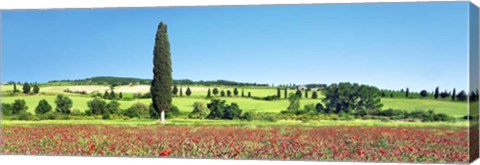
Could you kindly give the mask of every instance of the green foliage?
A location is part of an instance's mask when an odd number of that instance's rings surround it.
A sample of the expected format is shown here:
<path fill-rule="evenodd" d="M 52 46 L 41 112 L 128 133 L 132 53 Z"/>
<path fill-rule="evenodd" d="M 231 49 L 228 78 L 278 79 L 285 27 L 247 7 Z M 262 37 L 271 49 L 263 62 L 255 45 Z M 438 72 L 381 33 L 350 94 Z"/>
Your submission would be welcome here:
<path fill-rule="evenodd" d="M 165 113 L 165 117 L 168 118 L 172 118 L 180 115 L 181 114 L 180 111 L 177 106 L 173 105 L 172 105 L 169 110 Z"/>
<path fill-rule="evenodd" d="M 251 92 L 248 92 L 248 96 L 246 96 L 250 98 L 251 96 Z"/>
<path fill-rule="evenodd" d="M 459 101 L 466 101 L 467 100 L 467 96 L 465 91 L 463 90 L 456 95 L 458 96 L 456 96 Z"/>
<path fill-rule="evenodd" d="M 210 87 L 209 89 L 208 87 L 207 98 L 210 98 L 211 96 L 211 92 Z"/>
<path fill-rule="evenodd" d="M 193 105 L 193 110 L 188 116 L 188 118 L 197 119 L 205 119 L 209 113 L 209 110 L 203 102 L 195 102 Z"/>
<path fill-rule="evenodd" d="M 71 99 L 67 96 L 65 96 L 62 94 L 58 95 L 57 96 L 55 102 L 56 106 L 55 110 L 58 112 L 65 114 L 70 114 L 72 105 L 73 103 Z"/>
<path fill-rule="evenodd" d="M 24 111 L 20 111 L 19 113 L 14 115 L 11 119 L 14 120 L 32 120 L 34 117 L 34 115 L 29 112 Z"/>
<path fill-rule="evenodd" d="M 173 95 L 176 96 L 177 96 L 179 90 L 178 89 L 176 85 L 174 85 L 172 92 Z"/>
<path fill-rule="evenodd" d="M 436 87 L 434 94 L 434 98 L 437 99 L 438 99 L 439 95 L 439 87 Z"/>
<path fill-rule="evenodd" d="M 231 97 L 232 93 L 230 90 L 227 90 L 227 96 L 230 97 Z"/>
<path fill-rule="evenodd" d="M 311 98 L 313 99 L 317 99 L 318 97 L 317 91 L 313 91 L 312 94 Z"/>
<path fill-rule="evenodd" d="M 405 97 L 408 98 L 409 98 L 409 92 L 410 94 L 409 89 L 410 88 L 406 88 Z"/>
<path fill-rule="evenodd" d="M 380 101 L 380 96 L 381 92 L 378 88 L 371 86 L 347 83 L 341 83 L 337 84 L 332 84 L 328 86 L 324 89 L 325 97 L 323 100 L 328 110 L 338 114 L 343 112 L 349 114 L 357 110 L 366 110 L 379 109 L 383 106 Z"/>
<path fill-rule="evenodd" d="M 190 96 L 192 93 L 191 89 L 188 87 L 187 86 L 186 93 L 184 93 L 188 96 Z"/>
<path fill-rule="evenodd" d="M 287 96 L 288 94 L 288 90 L 285 86 L 284 91 L 284 97 L 285 99 L 289 97 Z"/>
<path fill-rule="evenodd" d="M 298 98 L 301 98 L 302 97 L 302 93 L 301 90 L 298 89 L 295 94 Z"/>
<path fill-rule="evenodd" d="M 240 119 L 242 112 L 242 111 L 236 103 L 231 103 L 230 105 L 226 104 L 226 101 L 224 100 L 213 99 L 211 102 L 212 103 L 207 104 L 208 109 L 210 109 L 210 113 L 208 114 L 206 118 L 209 119 L 230 119 L 228 120 L 236 119 Z"/>
<path fill-rule="evenodd" d="M 300 111 L 300 96 L 299 96 L 296 94 L 290 94 L 289 99 L 290 104 L 289 105 L 287 109 L 287 112 L 291 113 L 296 114 Z"/>
<path fill-rule="evenodd" d="M 121 92 L 119 92 L 119 99 L 123 99 L 123 93 Z"/>
<path fill-rule="evenodd" d="M 213 94 L 214 95 L 216 96 L 219 92 L 220 91 L 216 88 L 213 88 L 213 92 L 212 90 Z"/>
<path fill-rule="evenodd" d="M 15 81 L 13 84 L 13 92 L 14 94 L 18 92 L 18 91 Z"/>
<path fill-rule="evenodd" d="M 47 100 L 43 99 L 40 101 L 39 101 L 38 105 L 35 110 L 35 113 L 38 114 L 44 114 L 51 111 L 52 110 L 52 106 L 49 104 Z"/>
<path fill-rule="evenodd" d="M 428 96 L 428 92 L 426 90 L 422 90 L 420 93 L 421 97 L 427 97 Z"/>
<path fill-rule="evenodd" d="M 225 92 L 223 90 L 220 92 L 220 96 L 223 97 L 225 96 Z"/>
<path fill-rule="evenodd" d="M 106 111 L 104 111 L 110 114 L 119 114 L 121 110 L 120 107 L 120 103 L 117 101 L 113 100 L 109 102 L 106 106 Z"/>
<path fill-rule="evenodd" d="M 136 103 L 131 106 L 131 107 L 124 111 L 124 115 L 129 117 L 130 118 L 147 118 L 149 117 L 151 112 L 149 111 L 149 107 L 143 103 L 139 102 Z M 154 110 L 154 111 L 158 113 L 158 111 Z M 153 105 L 152 106 L 153 108 Z"/>
<path fill-rule="evenodd" d="M 456 89 L 454 88 L 451 96 L 451 100 L 454 101 L 456 97 Z"/>
<path fill-rule="evenodd" d="M 158 112 L 164 111 L 168 111 L 172 103 L 172 97 L 171 93 L 173 93 L 172 87 L 173 83 L 172 74 L 172 64 L 170 50 L 170 45 L 167 32 L 167 26 L 162 21 L 158 27 L 155 40 L 153 66 L 153 79 L 150 91 L 152 96 L 152 102 L 154 109 Z M 148 107 L 147 110 L 148 113 Z"/>
<path fill-rule="evenodd" d="M 29 94 L 31 91 L 31 87 L 26 81 L 23 86 L 23 93 L 25 94 Z"/>
<path fill-rule="evenodd" d="M 239 93 L 237 88 L 234 88 L 233 92 L 234 96 L 238 96 Z"/>
<path fill-rule="evenodd" d="M 88 102 L 87 104 L 93 115 L 101 115 L 105 113 L 106 113 L 106 105 L 107 105 L 106 101 L 103 100 L 98 98 L 94 98 L 94 99 Z"/>
<path fill-rule="evenodd" d="M 38 94 L 40 90 L 39 86 L 36 84 L 35 84 L 33 88 L 33 93 Z"/>
<path fill-rule="evenodd" d="M 116 95 L 114 91 L 115 90 L 111 90 L 109 98 L 112 99 L 116 99 Z"/>
<path fill-rule="evenodd" d="M 184 88 L 180 87 L 179 94 L 182 98 L 183 95 L 183 89 Z"/>
<path fill-rule="evenodd" d="M 28 108 L 24 99 L 17 99 L 17 101 L 16 99 L 12 105 L 12 115 L 15 115 L 21 113 L 19 112 L 23 112 L 27 110 Z"/>
<path fill-rule="evenodd" d="M 11 104 L 6 103 L 2 103 L 2 107 L 1 108 L 3 116 L 9 116 L 13 115 L 13 108 Z"/>
<path fill-rule="evenodd" d="M 108 91 L 106 89 L 103 96 L 104 99 L 109 99 L 110 95 Z"/>
<path fill-rule="evenodd" d="M 281 98 L 281 92 L 280 88 L 277 88 L 277 97 L 280 98 Z"/>

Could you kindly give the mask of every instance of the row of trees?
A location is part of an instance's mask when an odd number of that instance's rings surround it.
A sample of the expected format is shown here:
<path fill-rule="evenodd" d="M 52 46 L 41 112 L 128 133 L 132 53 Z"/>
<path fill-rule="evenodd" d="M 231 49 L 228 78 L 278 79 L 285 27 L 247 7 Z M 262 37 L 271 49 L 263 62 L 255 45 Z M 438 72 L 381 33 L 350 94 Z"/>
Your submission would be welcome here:
<path fill-rule="evenodd" d="M 16 115 L 23 116 L 28 116 L 28 115 L 27 111 L 29 107 L 26 104 L 25 100 L 23 99 L 16 99 L 12 104 L 6 103 L 2 103 L 2 111 L 3 115 L 8 116 L 12 116 Z M 58 95 L 55 100 L 55 104 L 56 106 L 54 110 L 59 113 L 64 114 L 70 114 L 71 112 L 71 108 L 73 103 L 71 99 L 69 97 L 62 95 Z M 40 100 L 36 108 L 35 109 L 35 113 L 40 115 L 43 114 L 47 113 L 53 110 L 53 108 L 45 99 L 41 99 L 43 100 Z"/>
<path fill-rule="evenodd" d="M 25 94 L 38 94 L 40 91 L 40 89 L 37 83 L 36 83 L 32 85 L 26 82 L 25 82 L 22 87 L 22 92 Z M 17 83 L 13 82 L 11 82 L 13 85 L 13 94 L 19 93 L 20 92 L 18 88 L 17 87 Z"/>
<path fill-rule="evenodd" d="M 455 88 L 451 91 L 440 91 L 439 87 L 436 87 L 434 91 L 430 92 L 426 90 L 422 90 L 418 93 L 412 92 L 407 87 L 404 91 L 404 89 L 399 90 L 401 91 L 382 90 L 381 93 L 381 97 L 388 97 L 392 98 L 396 97 L 413 98 L 422 98 L 431 97 L 434 99 L 442 99 L 444 100 L 448 98 L 453 101 L 466 101 L 470 96 L 470 100 L 474 101 L 479 99 L 478 98 L 478 91 L 472 91 L 469 95 L 466 91 L 462 90 L 461 91 L 457 93 L 456 89 Z"/>
<path fill-rule="evenodd" d="M 209 98 L 213 95 L 212 94 L 215 96 L 220 95 L 222 97 L 229 96 L 227 97 L 235 96 L 239 96 L 239 93 L 241 97 L 251 97 L 251 92 L 248 92 L 246 96 L 245 93 L 244 89 L 241 90 L 241 95 L 238 89 L 236 88 L 233 89 L 233 93 L 231 90 L 227 90 L 226 92 L 223 90 L 220 91 L 218 88 L 213 88 L 213 90 L 212 90 L 209 88 L 207 92 L 207 98 Z"/>
<path fill-rule="evenodd" d="M 174 85 L 173 89 L 172 90 L 173 95 L 176 96 L 183 96 L 183 91 L 182 87 L 178 88 L 177 85 Z M 190 88 L 188 86 L 185 92 L 186 95 L 189 96 L 193 93 L 192 92 Z"/>

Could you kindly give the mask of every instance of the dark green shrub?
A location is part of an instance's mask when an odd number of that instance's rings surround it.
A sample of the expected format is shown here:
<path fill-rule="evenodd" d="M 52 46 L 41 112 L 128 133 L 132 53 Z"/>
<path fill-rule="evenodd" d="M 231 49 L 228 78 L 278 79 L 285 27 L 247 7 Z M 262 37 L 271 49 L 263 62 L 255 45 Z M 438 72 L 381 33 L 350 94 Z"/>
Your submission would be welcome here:
<path fill-rule="evenodd" d="M 4 117 L 7 116 L 11 116 L 13 113 L 13 109 L 11 104 L 6 103 L 2 103 L 2 108 L 1 106 L 2 113 Z"/>
<path fill-rule="evenodd" d="M 95 116 L 96 115 L 101 115 L 106 112 L 106 105 L 107 105 L 106 101 L 103 100 L 98 98 L 94 98 L 94 99 L 88 102 L 87 104 L 89 108 Z"/>
<path fill-rule="evenodd" d="M 194 108 L 192 112 L 188 115 L 188 118 L 197 119 L 205 119 L 209 113 L 209 110 L 203 102 L 195 102 L 193 106 Z"/>
<path fill-rule="evenodd" d="M 52 110 L 52 106 L 50 105 L 49 104 L 45 99 L 41 99 L 43 100 L 39 101 L 38 105 L 35 110 L 35 113 L 38 114 L 43 114 L 51 111 Z"/>

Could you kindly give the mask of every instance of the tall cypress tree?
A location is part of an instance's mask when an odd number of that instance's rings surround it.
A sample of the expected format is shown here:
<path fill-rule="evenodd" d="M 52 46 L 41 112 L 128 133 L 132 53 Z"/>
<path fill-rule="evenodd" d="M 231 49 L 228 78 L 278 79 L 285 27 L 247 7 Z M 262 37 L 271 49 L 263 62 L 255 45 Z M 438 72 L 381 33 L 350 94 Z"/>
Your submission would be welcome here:
<path fill-rule="evenodd" d="M 456 97 L 456 90 L 454 87 L 452 94 L 451 99 L 454 101 Z"/>
<path fill-rule="evenodd" d="M 207 94 L 207 97 L 211 97 L 211 91 L 209 87 Z"/>
<path fill-rule="evenodd" d="M 281 92 L 280 88 L 277 88 L 277 97 L 280 98 L 281 98 Z"/>
<path fill-rule="evenodd" d="M 180 87 L 179 94 L 181 96 L 183 96 L 183 91 L 182 87 Z"/>
<path fill-rule="evenodd" d="M 241 96 L 244 97 L 245 97 L 244 93 L 244 89 L 242 87 L 242 91 Z"/>
<path fill-rule="evenodd" d="M 434 94 L 434 98 L 437 99 L 439 96 L 439 87 L 436 87 Z"/>
<path fill-rule="evenodd" d="M 178 92 L 178 89 L 176 85 L 174 85 L 172 92 L 173 95 L 176 96 L 177 96 Z"/>
<path fill-rule="evenodd" d="M 186 95 L 188 96 L 192 95 L 190 94 L 192 93 L 190 88 L 188 86 L 186 90 Z"/>
<path fill-rule="evenodd" d="M 167 32 L 167 25 L 160 21 L 157 31 L 155 39 L 155 44 L 153 54 L 154 54 L 153 63 L 153 78 L 151 87 L 152 101 L 153 107 L 156 112 L 160 113 L 161 117 L 161 123 L 165 124 L 165 111 L 168 111 L 172 103 L 172 87 L 173 83 L 172 76 L 172 64 L 170 50 L 170 45 Z"/>
<path fill-rule="evenodd" d="M 285 87 L 284 90 L 284 96 L 286 100 L 288 98 L 287 93 L 287 87 Z"/>
<path fill-rule="evenodd" d="M 305 90 L 305 98 L 308 98 L 308 90 Z"/>
<path fill-rule="evenodd" d="M 13 93 L 16 93 L 17 91 L 16 83 L 14 81 L 13 83 Z"/>
<path fill-rule="evenodd" d="M 238 96 L 238 92 L 239 93 L 237 88 L 234 88 L 233 94 L 235 95 L 233 96 Z"/>

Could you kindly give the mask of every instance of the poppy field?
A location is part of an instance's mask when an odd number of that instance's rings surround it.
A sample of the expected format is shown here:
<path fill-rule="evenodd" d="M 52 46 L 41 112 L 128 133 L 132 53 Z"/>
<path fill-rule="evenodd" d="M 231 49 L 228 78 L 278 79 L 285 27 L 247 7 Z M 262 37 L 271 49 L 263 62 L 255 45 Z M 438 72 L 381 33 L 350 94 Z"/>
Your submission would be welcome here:
<path fill-rule="evenodd" d="M 41 155 L 86 156 L 114 156 L 147 157 L 194 158 L 243 159 L 294 160 L 320 160 L 402 162 L 461 163 L 468 163 L 468 129 L 461 127 L 361 127 L 350 126 L 312 127 L 271 127 L 257 128 L 213 126 L 203 127 L 173 126 L 127 126 L 59 125 L 43 125 L 45 126 L 22 127 L 3 127 L 2 148 L 1 154 Z"/>

